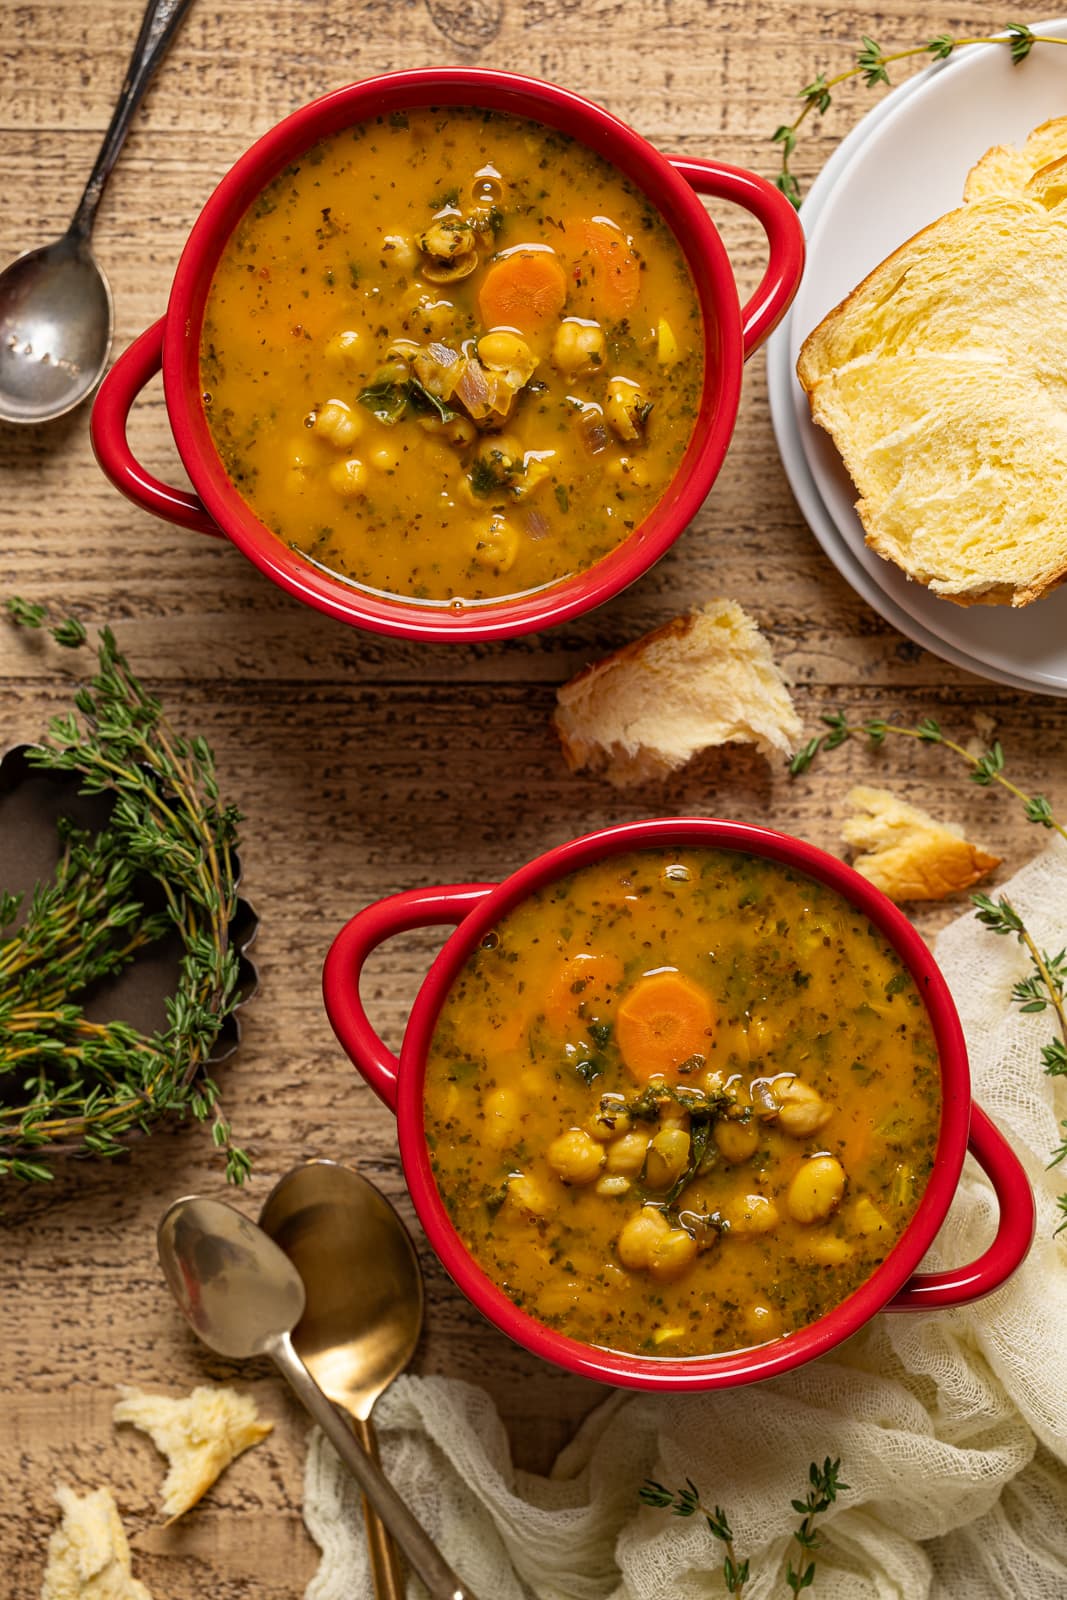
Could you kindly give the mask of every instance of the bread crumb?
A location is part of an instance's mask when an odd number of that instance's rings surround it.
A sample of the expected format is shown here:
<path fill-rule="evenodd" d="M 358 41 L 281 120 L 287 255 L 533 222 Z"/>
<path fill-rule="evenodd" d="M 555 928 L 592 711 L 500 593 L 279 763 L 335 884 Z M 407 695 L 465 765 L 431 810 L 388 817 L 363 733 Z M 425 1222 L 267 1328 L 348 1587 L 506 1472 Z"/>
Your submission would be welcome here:
<path fill-rule="evenodd" d="M 69 1487 L 57 1486 L 54 1494 L 62 1512 L 62 1521 L 49 1538 L 47 1563 L 39 1600 L 153 1600 L 147 1587 L 132 1576 L 129 1547 L 111 1491 L 104 1486 L 80 1498 Z"/>
<path fill-rule="evenodd" d="M 128 1423 L 147 1433 L 160 1453 L 168 1458 L 169 1470 L 162 1486 L 162 1511 L 172 1521 L 193 1506 L 235 1458 L 267 1435 L 274 1425 L 260 1420 L 253 1400 L 228 1387 L 197 1387 L 190 1396 L 179 1398 L 147 1394 L 133 1387 L 120 1386 L 121 1400 L 114 1406 L 113 1419 L 116 1424 Z"/>
<path fill-rule="evenodd" d="M 673 620 L 590 666 L 558 690 L 554 723 L 569 767 L 602 773 L 614 786 L 622 787 L 668 776 L 706 748 L 735 742 L 753 743 L 765 756 L 790 755 L 801 742 L 802 726 L 783 678 L 756 623 L 734 601 L 719 599 Z"/>
<path fill-rule="evenodd" d="M 853 812 L 842 826 L 842 839 L 860 853 L 853 860 L 852 867 L 895 902 L 939 900 L 972 887 L 1000 865 L 1001 860 L 966 840 L 959 826 L 941 823 L 924 811 L 883 790 L 860 785 L 849 793 L 845 802 Z"/>

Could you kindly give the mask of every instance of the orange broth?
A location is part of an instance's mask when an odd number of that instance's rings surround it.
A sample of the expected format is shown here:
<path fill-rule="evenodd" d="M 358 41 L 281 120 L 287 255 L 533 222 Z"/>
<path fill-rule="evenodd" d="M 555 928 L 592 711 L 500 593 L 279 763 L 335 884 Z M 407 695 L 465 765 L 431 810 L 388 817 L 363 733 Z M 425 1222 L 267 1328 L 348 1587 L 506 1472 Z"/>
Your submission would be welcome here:
<path fill-rule="evenodd" d="M 938 1053 L 928 1013 L 902 960 L 866 917 L 828 887 L 762 858 L 719 850 L 648 851 L 614 857 L 540 890 L 504 917 L 457 976 L 440 1015 L 428 1055 L 425 1125 L 437 1186 L 458 1233 L 486 1273 L 533 1317 L 582 1341 L 621 1351 L 677 1357 L 727 1352 L 772 1341 L 819 1318 L 855 1290 L 886 1257 L 915 1211 L 933 1162 L 940 1117 Z"/>
<path fill-rule="evenodd" d="M 601 158 L 561 133 L 507 115 L 465 108 L 426 108 L 367 122 L 321 142 L 274 180 L 248 210 L 224 249 L 210 289 L 201 338 L 201 379 L 208 426 L 229 476 L 258 517 L 291 547 L 352 584 L 395 597 L 454 606 L 535 591 L 589 567 L 626 539 L 663 495 L 689 442 L 703 384 L 703 335 L 698 301 L 686 264 L 670 230 L 648 199 Z"/>

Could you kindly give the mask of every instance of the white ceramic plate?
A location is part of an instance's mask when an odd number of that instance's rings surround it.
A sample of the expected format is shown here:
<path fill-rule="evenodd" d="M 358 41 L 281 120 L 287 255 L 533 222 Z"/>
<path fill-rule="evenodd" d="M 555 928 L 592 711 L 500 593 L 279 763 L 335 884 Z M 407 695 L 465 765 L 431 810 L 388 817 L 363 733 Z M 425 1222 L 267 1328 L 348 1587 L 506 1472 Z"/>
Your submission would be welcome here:
<path fill-rule="evenodd" d="M 808 238 L 808 265 L 789 317 L 773 338 L 768 355 L 772 419 L 788 479 L 809 525 L 846 580 L 888 621 L 920 645 L 970 671 L 1019 688 L 1067 696 L 1067 587 L 1028 608 L 960 607 L 936 597 L 868 549 L 853 506 L 855 491 L 828 435 L 811 423 L 806 399 L 794 375 L 795 360 L 805 336 L 842 297 L 902 241 L 960 202 L 966 172 L 991 143 L 1018 143 L 1039 121 L 1067 113 L 1067 47 L 1035 45 L 1028 60 L 1015 68 L 1005 46 L 974 47 L 912 79 L 882 100 L 842 143 L 813 186 L 801 212 Z M 1067 37 L 1067 19 L 1033 26 L 1035 32 Z"/>

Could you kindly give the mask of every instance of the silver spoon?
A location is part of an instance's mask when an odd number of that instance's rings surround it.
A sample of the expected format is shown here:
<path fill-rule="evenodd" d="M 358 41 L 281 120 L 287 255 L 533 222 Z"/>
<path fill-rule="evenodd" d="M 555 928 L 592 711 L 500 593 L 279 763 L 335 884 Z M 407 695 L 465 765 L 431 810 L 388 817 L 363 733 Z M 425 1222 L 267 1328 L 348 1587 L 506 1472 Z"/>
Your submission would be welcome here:
<path fill-rule="evenodd" d="M 305 1291 L 299 1272 L 278 1245 L 257 1225 L 223 1202 L 194 1196 L 178 1200 L 165 1213 L 158 1230 L 159 1257 L 170 1289 L 192 1328 L 211 1349 L 230 1359 L 245 1359 L 264 1354 L 272 1359 L 317 1424 L 321 1427 L 429 1591 L 432 1600 L 476 1600 L 471 1591 L 461 1582 L 374 1461 L 364 1451 L 343 1416 L 326 1397 L 294 1350 L 291 1335 L 305 1312 Z"/>
<path fill-rule="evenodd" d="M 97 208 L 138 106 L 192 0 L 149 0 L 112 120 L 69 229 L 59 240 L 20 255 L 0 273 L 0 421 L 30 423 L 48 422 L 67 413 L 91 393 L 105 371 L 113 335 L 113 307 L 110 287 L 90 248 L 89 239 Z"/>
<path fill-rule="evenodd" d="M 259 1226 L 277 1243 L 299 1272 L 306 1294 L 305 1312 L 291 1334 L 294 1349 L 326 1396 L 348 1413 L 363 1449 L 378 1462 L 376 1435 L 371 1418 L 376 1401 L 413 1357 L 423 1320 L 423 1287 L 416 1251 L 403 1223 L 382 1192 L 352 1168 L 327 1160 L 310 1160 L 287 1172 L 271 1191 L 260 1214 Z M 396 1550 L 369 1500 L 364 1500 L 368 1553 L 376 1600 L 403 1600 L 405 1590 Z"/>

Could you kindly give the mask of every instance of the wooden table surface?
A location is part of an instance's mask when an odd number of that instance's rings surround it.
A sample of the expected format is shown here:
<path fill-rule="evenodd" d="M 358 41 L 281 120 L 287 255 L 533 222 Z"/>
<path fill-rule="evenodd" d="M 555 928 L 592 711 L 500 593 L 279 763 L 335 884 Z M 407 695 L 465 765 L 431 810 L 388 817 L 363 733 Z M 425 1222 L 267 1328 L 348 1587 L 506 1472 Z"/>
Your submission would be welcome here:
<path fill-rule="evenodd" d="M 253 1215 L 280 1173 L 313 1154 L 355 1160 L 410 1216 L 391 1119 L 339 1051 L 319 1001 L 319 969 L 332 935 L 357 908 L 400 887 L 499 876 L 549 845 L 599 824 L 661 813 L 716 814 L 770 823 L 837 850 L 842 796 L 850 780 L 888 778 L 907 798 L 961 822 L 1014 866 L 1038 843 L 1016 807 L 963 782 L 939 751 L 905 744 L 877 759 L 850 745 L 798 783 L 744 747 L 707 755 L 669 783 L 622 794 L 566 771 L 549 724 L 556 686 L 587 661 L 707 597 L 733 596 L 761 623 L 812 732 L 827 708 L 913 720 L 932 713 L 966 738 L 979 712 L 994 718 L 1019 783 L 1064 797 L 1067 703 L 983 683 L 919 649 L 887 626 L 838 576 L 801 520 L 774 451 L 762 358 L 749 362 L 732 452 L 695 525 L 650 575 L 592 617 L 538 637 L 478 648 L 435 648 L 362 635 L 299 606 L 226 544 L 175 529 L 138 511 L 110 489 L 91 457 L 87 408 L 49 427 L 0 427 L 1 588 L 115 628 L 121 645 L 181 726 L 203 732 L 214 746 L 225 794 L 242 807 L 245 888 L 259 912 L 260 997 L 244 1013 L 244 1044 L 219 1076 L 238 1137 L 253 1149 L 256 1172 L 238 1203 Z M 37 1596 L 57 1484 L 112 1484 L 134 1546 L 136 1570 L 160 1600 L 299 1596 L 316 1563 L 300 1514 L 306 1421 L 265 1366 L 239 1372 L 200 1348 L 170 1305 L 155 1258 L 154 1227 L 168 1200 L 193 1189 L 221 1193 L 222 1179 L 202 1130 L 180 1126 L 159 1132 L 116 1165 L 77 1165 L 48 1187 L 4 1191 L 0 1325 L 0 1587 L 13 1600 Z M 274 0 L 198 0 L 138 118 L 100 214 L 94 245 L 114 287 L 118 352 L 162 311 L 179 251 L 201 206 L 236 157 L 279 117 L 331 87 L 392 67 L 451 62 L 520 67 L 594 97 L 665 149 L 774 172 L 769 134 L 817 69 L 841 70 L 872 18 L 811 0 L 644 0 Z M 106 126 L 139 19 L 139 1 L 0 3 L 0 260 L 66 227 Z M 520 1464 L 543 1468 L 602 1390 L 549 1369 L 508 1343 L 471 1310 L 423 1246 L 429 1310 L 417 1371 L 459 1375 L 489 1388 L 508 1422 Z M 163 1530 L 157 1509 L 161 1464 L 147 1439 L 109 1423 L 118 1383 L 174 1392 L 236 1376 L 278 1426 L 178 1527 Z M 31 740 L 71 697 L 70 661 L 0 624 L 1 743 Z M 394 1044 L 434 939 L 411 936 L 374 961 L 369 991 L 375 1017 Z M 1002 23 L 999 7 L 977 3 L 949 20 L 905 3 L 876 19 L 884 45 L 899 48 L 950 25 L 971 33 Z M 157 383 L 136 410 L 131 436 L 143 460 L 165 476 L 181 477 Z M 808 181 L 870 99 L 864 89 L 843 91 L 829 118 L 806 134 L 793 164 Z M 757 282 L 762 246 L 758 228 L 717 212 L 744 294 Z M 941 907 L 917 919 L 927 933 L 959 909 Z"/>

